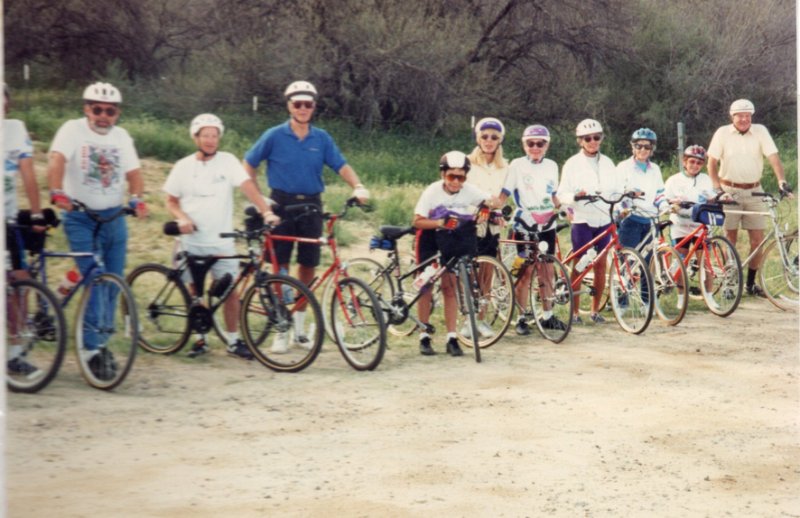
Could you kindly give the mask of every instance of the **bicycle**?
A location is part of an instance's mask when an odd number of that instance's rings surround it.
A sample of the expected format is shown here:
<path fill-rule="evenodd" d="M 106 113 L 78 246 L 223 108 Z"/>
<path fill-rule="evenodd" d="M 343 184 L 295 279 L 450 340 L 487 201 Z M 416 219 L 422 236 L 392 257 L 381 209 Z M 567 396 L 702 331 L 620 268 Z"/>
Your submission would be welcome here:
<path fill-rule="evenodd" d="M 721 201 L 716 199 L 714 204 L 687 202 L 679 202 L 680 208 L 692 208 L 691 218 L 700 225 L 686 236 L 675 240 L 674 249 L 688 249 L 684 256 L 683 261 L 689 281 L 688 291 L 691 289 L 697 275 L 700 294 L 711 312 L 722 317 L 727 317 L 737 308 L 742 296 L 742 277 L 741 262 L 734 246 L 724 236 L 712 236 L 708 227 L 721 226 L 724 220 Z"/>
<path fill-rule="evenodd" d="M 239 322 L 244 341 L 259 363 L 277 372 L 297 372 L 311 365 L 318 355 L 322 345 L 322 328 L 315 323 L 323 321 L 319 304 L 305 285 L 293 278 L 278 274 L 269 274 L 261 269 L 262 234 L 270 228 L 259 226 L 255 229 L 222 233 L 219 237 L 246 240 L 247 254 L 219 255 L 194 255 L 182 250 L 176 253 L 174 267 L 170 268 L 158 263 L 146 263 L 135 268 L 128 277 L 138 308 L 142 314 L 139 344 L 147 351 L 160 354 L 174 354 L 185 346 L 192 332 L 204 335 L 213 328 L 220 336 L 224 337 L 214 317 L 229 297 L 234 296 L 242 301 Z M 312 329 L 311 335 L 295 336 L 297 346 L 279 354 L 272 352 L 265 342 L 271 333 L 281 333 L 295 330 L 293 318 L 300 298 L 312 309 L 306 313 L 305 323 Z M 236 279 L 226 275 L 214 281 L 206 292 L 205 277 L 216 262 L 225 259 L 238 259 L 241 263 Z M 178 229 L 167 223 L 164 230 L 166 235 L 177 235 Z"/>
<path fill-rule="evenodd" d="M 636 250 L 645 259 L 649 257 L 649 271 L 653 281 L 654 292 L 655 311 L 659 318 L 670 326 L 674 326 L 681 322 L 687 310 L 689 295 L 689 279 L 681 256 L 673 246 L 669 245 L 663 236 L 663 231 L 673 223 L 668 220 L 660 221 L 659 217 L 652 217 L 639 214 L 640 217 L 646 217 L 650 222 L 649 234 L 642 242 L 637 245 Z"/>
<path fill-rule="evenodd" d="M 767 210 L 757 212 L 726 209 L 726 212 L 764 215 L 769 217 L 772 228 L 757 246 L 741 263 L 742 270 L 749 266 L 762 251 L 761 264 L 758 271 L 760 285 L 763 289 L 765 294 L 772 304 L 784 311 L 797 311 L 800 306 L 800 283 L 798 277 L 800 270 L 798 263 L 798 231 L 796 227 L 790 230 L 788 221 L 781 228 L 777 208 L 784 196 L 782 192 L 777 199 L 771 193 L 761 192 L 751 192 L 752 196 L 761 197 L 766 205 Z"/>
<path fill-rule="evenodd" d="M 379 300 L 371 288 L 363 281 L 348 275 L 345 262 L 340 259 L 334 230 L 336 222 L 345 216 L 349 208 L 360 205 L 356 197 L 346 200 L 341 212 L 321 214 L 326 223 L 324 234 L 321 238 L 309 238 L 268 233 L 264 236 L 264 256 L 270 261 L 274 272 L 281 271 L 274 248 L 274 242 L 283 241 L 329 246 L 333 260 L 325 271 L 310 283 L 309 289 L 314 293 L 322 287 L 326 331 L 334 340 L 347 363 L 356 370 L 374 370 L 380 363 L 386 350 L 386 328 Z M 311 203 L 303 203 L 282 207 L 282 215 L 299 219 L 320 212 L 319 206 Z M 302 305 L 305 299 L 300 298 L 297 305 Z"/>
<path fill-rule="evenodd" d="M 614 215 L 614 207 L 626 197 L 633 198 L 637 193 L 631 192 L 620 195 L 617 199 L 607 199 L 602 196 L 589 194 L 576 196 L 575 201 L 586 200 L 592 202 L 599 200 L 609 205 L 610 224 L 603 232 L 578 249 L 574 249 L 562 260 L 564 264 L 573 263 L 571 285 L 574 295 L 587 294 L 594 297 L 594 286 L 581 290 L 583 280 L 589 272 L 594 270 L 599 261 L 606 261 L 606 256 L 610 253 L 607 288 L 609 301 L 616 320 L 625 331 L 634 334 L 640 334 L 646 330 L 652 318 L 654 306 L 653 297 L 648 296 L 653 292 L 653 283 L 644 259 L 636 250 L 622 246 L 619 241 Z M 582 257 L 589 249 L 606 237 L 611 239 L 600 253 L 590 259 L 583 269 L 578 268 L 577 259 Z"/>
<path fill-rule="evenodd" d="M 77 294 L 81 293 L 75 313 L 75 345 L 80 373 L 91 387 L 109 391 L 122 383 L 131 370 L 135 359 L 138 337 L 138 319 L 133 297 L 129 287 L 121 276 L 107 271 L 98 248 L 97 237 L 102 226 L 122 216 L 136 214 L 133 210 L 126 207 L 120 209 L 107 216 L 102 216 L 77 200 L 73 200 L 73 210 L 84 212 L 96 224 L 93 233 L 94 250 L 90 252 L 55 252 L 43 249 L 31 266 L 30 272 L 32 277 L 47 285 L 47 260 L 53 258 L 86 259 L 90 261 L 77 285 L 58 302 L 64 310 Z"/>
<path fill-rule="evenodd" d="M 567 337 L 571 329 L 574 301 L 570 279 L 567 269 L 555 255 L 549 253 L 547 242 L 539 240 L 540 234 L 553 225 L 562 214 L 557 212 L 544 224 L 540 225 L 528 223 L 518 215 L 514 220 L 522 239 L 510 238 L 500 240 L 501 250 L 505 249 L 507 257 L 513 254 L 514 262 L 512 274 L 516 276 L 514 283 L 514 293 L 519 294 L 521 282 L 527 277 L 523 274 L 528 268 L 532 268 L 529 282 L 528 293 L 530 300 L 531 314 L 527 321 L 533 320 L 542 336 L 555 343 L 560 343 Z M 563 223 L 555 227 L 556 233 L 570 225 Z M 517 301 L 522 318 L 526 317 L 521 304 Z M 545 312 L 551 312 L 551 319 L 544 319 Z M 523 252 L 518 252 L 519 246 L 523 246 Z"/>

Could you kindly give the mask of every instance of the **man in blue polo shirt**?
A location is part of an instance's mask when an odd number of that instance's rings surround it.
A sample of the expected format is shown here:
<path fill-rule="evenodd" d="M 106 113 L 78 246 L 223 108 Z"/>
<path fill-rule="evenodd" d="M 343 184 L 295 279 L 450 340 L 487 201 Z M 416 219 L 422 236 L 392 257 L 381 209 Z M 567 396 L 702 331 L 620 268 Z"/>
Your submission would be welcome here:
<path fill-rule="evenodd" d="M 312 203 L 322 207 L 321 194 L 325 188 L 322 173 L 326 164 L 354 189 L 353 194 L 363 204 L 369 197 L 369 192 L 360 182 L 356 173 L 343 156 L 332 138 L 326 131 L 310 125 L 318 94 L 316 88 L 308 81 L 295 81 L 288 86 L 284 93 L 290 118 L 287 122 L 268 129 L 246 153 L 243 164 L 246 170 L 255 181 L 260 162 L 267 161 L 267 183 L 270 189 L 270 198 L 277 204 L 276 212 L 281 218 L 282 222 L 275 230 L 274 234 L 316 238 L 322 235 L 322 214 L 313 217 L 303 216 L 297 220 L 282 211 L 282 207 L 302 203 Z M 320 262 L 320 245 L 299 243 L 297 252 L 298 272 L 297 278 L 308 285 L 315 278 L 315 268 Z M 275 252 L 282 269 L 288 269 L 293 247 L 293 242 L 275 242 Z M 302 315 L 298 327 L 296 315 L 294 343 L 301 346 L 306 343 L 302 331 Z M 288 338 L 280 337 L 273 346 L 273 352 L 286 352 L 288 348 Z"/>

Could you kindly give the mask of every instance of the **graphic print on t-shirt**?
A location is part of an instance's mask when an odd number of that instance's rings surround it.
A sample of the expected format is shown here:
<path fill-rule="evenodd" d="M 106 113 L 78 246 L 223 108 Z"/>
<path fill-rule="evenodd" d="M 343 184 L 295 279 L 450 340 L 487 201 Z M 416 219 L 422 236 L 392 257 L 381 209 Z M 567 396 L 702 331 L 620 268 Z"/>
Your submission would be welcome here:
<path fill-rule="evenodd" d="M 89 144 L 83 147 L 82 165 L 81 169 L 84 173 L 84 177 L 82 183 L 90 188 L 93 193 L 102 193 L 104 194 L 117 191 L 119 187 L 120 173 L 120 149 L 116 147 L 112 147 L 98 146 L 94 144 Z"/>

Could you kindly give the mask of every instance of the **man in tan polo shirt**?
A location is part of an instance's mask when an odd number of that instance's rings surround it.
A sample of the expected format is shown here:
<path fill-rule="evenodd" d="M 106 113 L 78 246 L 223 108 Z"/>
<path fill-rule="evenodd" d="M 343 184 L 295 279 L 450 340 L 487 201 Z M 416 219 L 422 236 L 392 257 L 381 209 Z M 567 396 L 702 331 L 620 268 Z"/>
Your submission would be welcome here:
<path fill-rule="evenodd" d="M 785 180 L 784 169 L 778 154 L 778 150 L 766 127 L 759 124 L 752 124 L 752 116 L 755 110 L 753 103 L 745 99 L 739 99 L 732 103 L 729 111 L 732 123 L 718 128 L 711 141 L 708 151 L 708 171 L 714 188 L 731 194 L 738 203 L 736 210 L 753 211 L 764 211 L 763 198 L 750 196 L 751 192 L 761 190 L 760 182 L 763 172 L 763 159 L 767 159 L 777 179 L 781 192 L 791 197 L 791 189 Z M 766 226 L 766 218 L 761 215 L 751 215 L 727 213 L 724 226 L 728 240 L 736 244 L 739 226 L 748 231 L 751 253 L 763 239 Z M 746 290 L 748 294 L 764 297 L 763 290 L 754 281 L 761 259 L 760 255 L 750 263 L 746 281 Z"/>

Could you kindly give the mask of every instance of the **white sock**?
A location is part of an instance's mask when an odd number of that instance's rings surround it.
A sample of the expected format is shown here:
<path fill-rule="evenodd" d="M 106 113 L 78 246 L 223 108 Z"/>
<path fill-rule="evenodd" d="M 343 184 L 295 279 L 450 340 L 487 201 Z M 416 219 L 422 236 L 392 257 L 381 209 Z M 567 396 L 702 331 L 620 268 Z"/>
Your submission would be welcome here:
<path fill-rule="evenodd" d="M 21 355 L 23 351 L 23 347 L 20 345 L 10 345 L 8 348 L 8 359 L 9 361 L 15 359 Z"/>
<path fill-rule="evenodd" d="M 240 336 L 238 331 L 233 331 L 231 332 L 226 332 L 228 345 L 233 345 L 238 341 Z"/>
<path fill-rule="evenodd" d="M 426 338 L 430 338 L 430 335 L 426 332 L 422 332 L 419 334 L 419 338 L 421 339 Z"/>
<path fill-rule="evenodd" d="M 455 332 L 448 332 L 447 335 L 448 340 L 452 338 L 455 339 L 457 339 L 457 333 Z"/>
<path fill-rule="evenodd" d="M 304 323 L 306 312 L 304 311 L 299 311 L 294 314 L 295 336 L 305 336 L 304 329 Z"/>
<path fill-rule="evenodd" d="M 544 311 L 543 314 L 543 320 L 549 320 L 553 315 L 553 314 L 552 310 L 548 311 Z"/>

